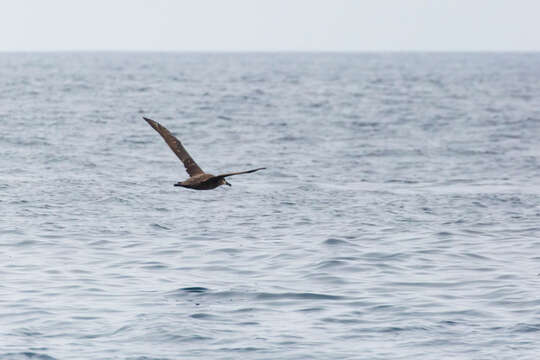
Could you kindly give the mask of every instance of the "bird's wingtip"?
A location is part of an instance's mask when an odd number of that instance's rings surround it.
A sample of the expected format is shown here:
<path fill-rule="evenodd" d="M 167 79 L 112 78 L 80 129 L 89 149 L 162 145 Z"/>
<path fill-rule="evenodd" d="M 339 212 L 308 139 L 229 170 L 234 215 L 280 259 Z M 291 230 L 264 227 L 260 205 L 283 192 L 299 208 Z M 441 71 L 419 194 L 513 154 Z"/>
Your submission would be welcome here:
<path fill-rule="evenodd" d="M 153 120 L 149 118 L 145 117 L 142 118 L 152 127 L 157 130 L 157 127 L 161 126 L 160 125 L 160 124 Z"/>

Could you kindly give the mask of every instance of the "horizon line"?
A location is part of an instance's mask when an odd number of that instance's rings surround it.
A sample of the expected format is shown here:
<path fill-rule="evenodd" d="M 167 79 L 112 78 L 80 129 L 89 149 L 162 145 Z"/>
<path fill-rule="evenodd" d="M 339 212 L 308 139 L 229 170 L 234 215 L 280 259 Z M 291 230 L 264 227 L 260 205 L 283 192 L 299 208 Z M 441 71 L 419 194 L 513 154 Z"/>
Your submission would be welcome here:
<path fill-rule="evenodd" d="M 236 53 L 240 54 L 253 53 L 310 53 L 317 54 L 322 53 L 335 54 L 390 53 L 540 53 L 540 49 L 535 50 L 531 49 L 481 49 L 477 50 L 467 49 L 460 50 L 454 49 L 444 50 L 422 49 L 397 49 L 349 50 L 298 50 L 276 49 L 271 50 L 267 49 L 241 50 L 220 50 L 210 49 L 188 50 L 161 49 L 157 50 L 143 49 L 38 49 L 40 50 L 16 49 L 10 50 L 4 49 L 0 49 L 0 53 L 195 53 L 208 54 L 210 53 L 217 54 L 221 53 L 226 54 Z"/>

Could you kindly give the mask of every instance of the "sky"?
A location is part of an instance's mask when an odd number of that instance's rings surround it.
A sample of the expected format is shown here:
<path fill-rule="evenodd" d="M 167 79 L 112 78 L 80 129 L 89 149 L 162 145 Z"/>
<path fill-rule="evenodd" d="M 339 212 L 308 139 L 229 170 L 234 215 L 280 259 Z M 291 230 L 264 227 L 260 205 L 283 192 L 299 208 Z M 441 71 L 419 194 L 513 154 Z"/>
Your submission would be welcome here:
<path fill-rule="evenodd" d="M 540 51 L 540 1 L 536 0 L 190 0 L 0 0 L 0 51 L 280 51 Z"/>

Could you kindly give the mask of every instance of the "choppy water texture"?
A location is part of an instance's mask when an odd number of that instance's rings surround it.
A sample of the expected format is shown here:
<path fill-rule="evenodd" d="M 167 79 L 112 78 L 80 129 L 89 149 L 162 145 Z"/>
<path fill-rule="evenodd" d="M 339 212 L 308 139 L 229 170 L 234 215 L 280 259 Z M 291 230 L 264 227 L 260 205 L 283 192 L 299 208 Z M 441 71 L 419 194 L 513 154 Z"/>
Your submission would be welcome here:
<path fill-rule="evenodd" d="M 0 359 L 538 359 L 540 344 L 540 54 L 85 54 L 0 54 Z M 186 176 L 182 166 L 155 131 L 142 120 L 143 115 L 159 120 L 177 135 L 205 171 L 216 173 L 266 166 L 268 170 L 229 179 L 233 186 L 202 192 L 172 187 Z"/>

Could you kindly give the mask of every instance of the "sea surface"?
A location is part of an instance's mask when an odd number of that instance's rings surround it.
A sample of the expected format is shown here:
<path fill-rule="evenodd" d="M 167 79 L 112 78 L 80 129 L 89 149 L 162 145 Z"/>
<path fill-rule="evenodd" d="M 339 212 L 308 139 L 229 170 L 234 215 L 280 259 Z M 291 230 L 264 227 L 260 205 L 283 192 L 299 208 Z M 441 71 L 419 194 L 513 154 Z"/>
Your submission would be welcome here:
<path fill-rule="evenodd" d="M 260 53 L 0 53 L 0 360 L 115 359 L 144 360 L 203 359 L 506 359 L 539 360 L 540 356 L 540 53 L 371 53 L 361 54 Z M 202 192 L 172 186 L 187 177 L 182 165 L 142 116 L 161 122 L 179 138 L 204 171 L 216 174 L 265 166 L 267 170 L 228 178 L 232 185 Z"/>

